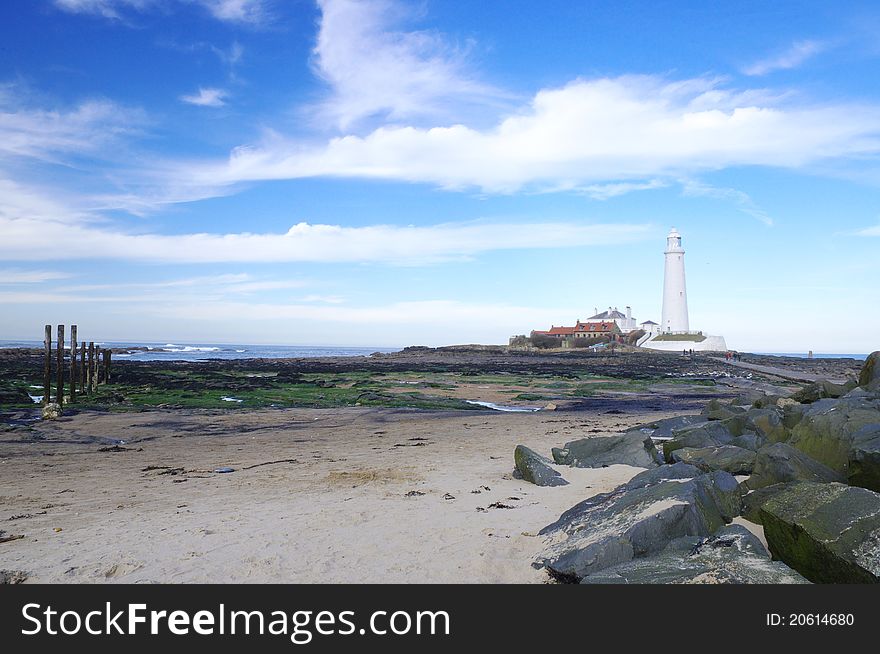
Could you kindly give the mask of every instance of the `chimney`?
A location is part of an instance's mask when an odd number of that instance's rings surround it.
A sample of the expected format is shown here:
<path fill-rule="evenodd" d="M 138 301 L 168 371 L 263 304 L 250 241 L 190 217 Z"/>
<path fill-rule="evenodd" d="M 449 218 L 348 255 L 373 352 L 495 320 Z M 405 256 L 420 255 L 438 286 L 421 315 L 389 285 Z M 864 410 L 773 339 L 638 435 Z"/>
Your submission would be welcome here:
<path fill-rule="evenodd" d="M 598 313 L 599 313 L 597 308 L 595 306 L 594 309 L 594 315 L 598 315 Z"/>
<path fill-rule="evenodd" d="M 631 320 L 632 318 L 632 313 L 631 308 L 632 307 L 628 306 L 626 308 L 626 314 L 627 320 Z"/>

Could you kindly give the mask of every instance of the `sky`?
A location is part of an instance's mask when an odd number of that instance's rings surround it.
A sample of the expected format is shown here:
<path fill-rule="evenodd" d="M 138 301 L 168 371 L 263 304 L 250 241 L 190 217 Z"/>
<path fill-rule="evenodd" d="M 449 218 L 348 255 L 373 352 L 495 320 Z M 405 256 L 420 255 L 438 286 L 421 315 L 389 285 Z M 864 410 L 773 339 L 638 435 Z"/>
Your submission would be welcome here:
<path fill-rule="evenodd" d="M 880 11 L 876 2 L 631 1 L 294 0 L 5 0 L 0 6 L 0 340 L 39 340 L 45 323 L 75 323 L 88 339 L 124 341 L 379 346 L 505 343 L 510 336 L 588 318 L 597 309 L 631 306 L 637 321 L 660 320 L 665 235 L 673 225 L 683 235 L 691 328 L 726 337 L 729 347 L 745 351 L 866 353 L 880 348 Z"/>

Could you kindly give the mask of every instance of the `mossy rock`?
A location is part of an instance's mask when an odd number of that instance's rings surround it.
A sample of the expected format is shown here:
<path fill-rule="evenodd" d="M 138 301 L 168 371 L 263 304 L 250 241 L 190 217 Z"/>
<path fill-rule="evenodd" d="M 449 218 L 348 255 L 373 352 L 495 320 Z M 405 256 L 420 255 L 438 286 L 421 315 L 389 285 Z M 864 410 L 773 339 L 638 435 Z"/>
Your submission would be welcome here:
<path fill-rule="evenodd" d="M 775 408 L 752 409 L 747 412 L 746 429 L 759 434 L 762 438 L 771 443 L 788 441 L 791 435 L 790 430 L 784 425 L 784 414 L 781 410 Z"/>
<path fill-rule="evenodd" d="M 716 470 L 723 470 L 734 475 L 751 475 L 756 457 L 756 452 L 732 445 L 723 445 L 723 446 L 700 448 L 683 448 L 673 451 L 672 456 L 674 461 L 693 465 L 705 472 Z"/>
<path fill-rule="evenodd" d="M 738 406 L 724 406 L 716 399 L 711 399 L 703 409 L 700 415 L 708 420 L 721 420 L 733 417 L 742 414 L 746 411 Z"/>
<path fill-rule="evenodd" d="M 864 489 L 838 484 L 801 483 L 792 485 L 768 500 L 760 510 L 765 535 L 773 557 L 784 562 L 815 583 L 880 583 L 880 494 Z"/>
<path fill-rule="evenodd" d="M 522 479 L 539 486 L 560 486 L 569 484 L 558 471 L 553 468 L 549 460 L 523 445 L 519 445 L 515 448 L 514 457 L 516 470 Z"/>
<path fill-rule="evenodd" d="M 728 473 L 717 471 L 685 481 L 662 481 L 636 489 L 623 485 L 611 492 L 583 501 L 562 514 L 558 520 L 541 531 L 541 535 L 551 535 L 551 543 L 533 565 L 545 568 L 555 578 L 577 581 L 589 575 L 636 558 L 660 553 L 671 541 L 684 536 L 709 536 L 741 512 L 741 499 L 736 480 Z"/>
<path fill-rule="evenodd" d="M 771 560 L 768 552 L 758 538 L 741 525 L 727 525 L 708 537 L 684 537 L 674 540 L 657 556 L 636 559 L 585 577 L 580 581 L 584 584 L 805 584 L 810 582 L 783 563 Z"/>
<path fill-rule="evenodd" d="M 860 372 L 858 383 L 859 387 L 872 390 L 880 390 L 880 351 L 875 351 L 868 356 Z"/>
<path fill-rule="evenodd" d="M 761 448 L 757 453 L 754 463 L 754 468 L 751 477 L 744 482 L 746 488 L 753 490 L 784 482 L 799 481 L 808 481 L 821 483 L 840 482 L 844 480 L 842 476 L 834 470 L 813 459 L 790 445 L 785 443 L 776 443 Z"/>
<path fill-rule="evenodd" d="M 785 482 L 767 486 L 754 490 L 750 490 L 743 484 L 740 485 L 744 492 L 742 499 L 743 502 L 742 515 L 746 520 L 757 524 L 761 524 L 761 518 L 760 511 L 764 504 L 776 495 L 786 489 L 791 485 L 802 482 Z"/>
<path fill-rule="evenodd" d="M 685 428 L 673 430 L 673 439 L 663 442 L 663 452 L 666 462 L 674 463 L 672 453 L 676 450 L 687 447 L 692 448 L 702 448 L 730 444 L 736 436 L 728 428 L 727 419 L 717 421 L 710 421 Z"/>
<path fill-rule="evenodd" d="M 553 448 L 552 453 L 554 461 L 558 464 L 584 468 L 595 468 L 618 464 L 640 467 L 653 467 L 659 464 L 659 456 L 651 438 L 640 431 L 633 431 L 621 435 L 599 436 L 572 441 L 565 444 L 563 448 Z"/>

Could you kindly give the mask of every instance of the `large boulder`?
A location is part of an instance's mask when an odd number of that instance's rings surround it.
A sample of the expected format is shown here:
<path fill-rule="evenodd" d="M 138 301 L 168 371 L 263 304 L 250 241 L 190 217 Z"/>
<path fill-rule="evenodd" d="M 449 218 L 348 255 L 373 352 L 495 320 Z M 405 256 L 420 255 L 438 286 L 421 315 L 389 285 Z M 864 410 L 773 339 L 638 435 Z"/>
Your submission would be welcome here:
<path fill-rule="evenodd" d="M 671 465 L 664 465 L 639 473 L 623 486 L 630 490 L 644 487 L 654 485 L 663 481 L 674 480 L 691 479 L 699 476 L 704 473 L 700 469 L 693 465 L 679 462 Z"/>
<path fill-rule="evenodd" d="M 808 384 L 801 389 L 790 396 L 791 399 L 801 403 L 812 403 L 824 398 L 839 398 L 845 395 L 856 387 L 856 382 L 849 382 L 845 384 L 838 384 L 825 380 L 820 380 Z"/>
<path fill-rule="evenodd" d="M 583 578 L 580 583 L 589 584 L 770 584 L 802 584 L 809 583 L 805 578 L 781 562 L 772 561 L 765 547 L 755 535 L 740 525 L 727 525 L 708 537 L 687 536 L 674 540 L 657 556 L 635 559 L 606 569 Z"/>
<path fill-rule="evenodd" d="M 880 424 L 870 424 L 860 429 L 853 434 L 849 455 L 847 478 L 849 484 L 880 492 Z"/>
<path fill-rule="evenodd" d="M 706 418 L 700 415 L 683 415 L 643 424 L 636 428 L 650 436 L 655 440 L 663 440 L 673 437 L 673 431 L 707 422 Z"/>
<path fill-rule="evenodd" d="M 840 474 L 806 455 L 802 452 L 785 443 L 776 443 L 761 448 L 757 453 L 754 464 L 752 475 L 743 483 L 746 488 L 753 490 L 784 482 L 797 481 L 809 481 L 823 483 L 844 480 Z"/>
<path fill-rule="evenodd" d="M 859 387 L 872 391 L 876 391 L 880 390 L 880 351 L 875 351 L 868 356 L 860 372 L 858 383 Z"/>
<path fill-rule="evenodd" d="M 653 467 L 660 464 L 660 458 L 650 436 L 638 431 L 632 431 L 624 434 L 580 439 L 566 443 L 563 448 L 552 448 L 553 460 L 558 464 L 586 468 L 596 468 L 616 464 L 621 464 L 639 467 Z"/>
<path fill-rule="evenodd" d="M 515 448 L 514 457 L 516 470 L 523 479 L 539 486 L 560 486 L 569 484 L 558 471 L 553 468 L 550 460 L 538 454 L 524 445 L 519 445 Z"/>
<path fill-rule="evenodd" d="M 704 407 L 700 415 L 708 420 L 721 420 L 733 417 L 745 413 L 745 409 L 735 406 L 724 406 L 716 399 L 712 399 Z"/>
<path fill-rule="evenodd" d="M 682 448 L 672 452 L 672 458 L 677 462 L 682 462 L 693 465 L 705 472 L 716 470 L 723 470 L 734 475 L 748 475 L 752 473 L 753 468 L 756 457 L 756 452 L 733 445 L 715 446 L 717 447 L 695 448 Z"/>
<path fill-rule="evenodd" d="M 880 476 L 879 460 L 876 455 L 877 441 L 871 435 L 874 426 L 880 425 L 880 398 L 860 397 L 849 397 L 838 400 L 821 400 L 811 405 L 792 432 L 790 444 L 849 479 L 851 483 L 880 491 L 880 485 L 875 482 Z M 860 434 L 858 445 L 855 441 L 856 432 Z"/>
<path fill-rule="evenodd" d="M 610 492 L 584 501 L 567 510 L 556 522 L 542 530 L 541 534 L 549 536 L 550 545 L 533 565 L 545 568 L 555 578 L 567 581 L 578 581 L 588 575 L 630 560 L 659 553 L 674 539 L 684 536 L 708 536 L 738 515 L 741 509 L 741 499 L 736 480 L 728 473 L 718 471 L 683 481 L 662 481 L 638 488 L 629 488 L 625 484 Z"/>
<path fill-rule="evenodd" d="M 700 448 L 730 444 L 736 435 L 727 427 L 725 419 L 716 421 L 710 421 L 681 429 L 674 430 L 672 439 L 663 442 L 663 452 L 665 460 L 669 463 L 674 462 L 672 454 L 675 450 L 687 447 L 694 448 Z"/>
<path fill-rule="evenodd" d="M 745 429 L 756 433 L 763 439 L 771 443 L 787 441 L 790 437 L 790 430 L 784 425 L 784 413 L 781 409 L 775 408 L 752 409 L 748 411 Z"/>
<path fill-rule="evenodd" d="M 880 583 L 880 494 L 869 490 L 836 483 L 825 484 L 801 483 L 792 485 L 765 503 L 761 509 L 761 520 L 771 553 L 810 580 L 817 583 Z"/>
<path fill-rule="evenodd" d="M 764 504 L 777 494 L 787 489 L 790 485 L 803 482 L 784 482 L 767 486 L 754 490 L 749 490 L 743 485 L 740 486 L 747 492 L 742 497 L 742 517 L 749 521 L 757 524 L 761 524 L 761 518 L 760 511 Z"/>

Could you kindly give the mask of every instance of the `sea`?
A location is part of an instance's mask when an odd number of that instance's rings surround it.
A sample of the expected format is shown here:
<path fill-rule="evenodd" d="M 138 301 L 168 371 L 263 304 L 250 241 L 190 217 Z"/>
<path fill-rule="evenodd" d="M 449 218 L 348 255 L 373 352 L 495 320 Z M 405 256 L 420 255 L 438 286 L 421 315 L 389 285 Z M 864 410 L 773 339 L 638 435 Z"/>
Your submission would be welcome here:
<path fill-rule="evenodd" d="M 859 360 L 866 360 L 868 354 L 850 354 L 822 353 L 812 353 L 812 356 L 808 353 L 781 353 L 755 352 L 754 354 L 769 356 L 800 358 L 829 359 L 848 358 Z"/>
<path fill-rule="evenodd" d="M 261 358 L 302 358 L 325 357 L 365 357 L 376 352 L 389 353 L 398 351 L 402 348 L 371 347 L 301 346 L 237 344 L 190 343 L 184 342 L 164 343 L 104 341 L 94 343 L 102 348 L 129 349 L 126 353 L 113 354 L 115 359 L 125 359 L 141 361 L 203 361 L 211 359 L 222 359 L 227 360 Z M 43 341 L 18 341 L 0 340 L 0 348 L 38 348 L 43 346 Z"/>

